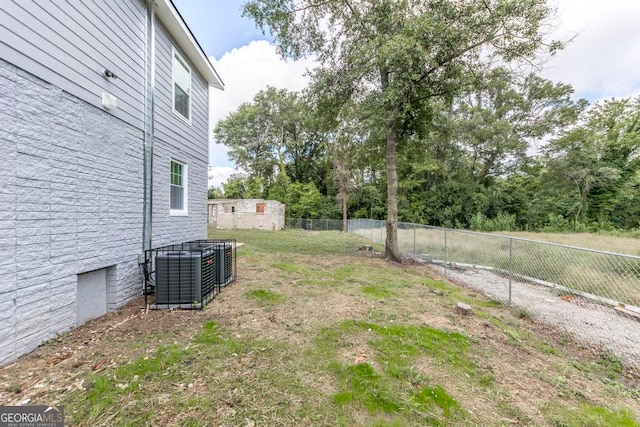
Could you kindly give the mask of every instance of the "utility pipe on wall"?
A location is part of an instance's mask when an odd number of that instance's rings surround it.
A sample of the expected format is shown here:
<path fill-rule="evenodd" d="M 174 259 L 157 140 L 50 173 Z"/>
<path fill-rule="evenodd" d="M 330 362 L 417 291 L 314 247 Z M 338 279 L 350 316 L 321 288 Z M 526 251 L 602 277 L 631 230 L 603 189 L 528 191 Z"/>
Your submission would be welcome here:
<path fill-rule="evenodd" d="M 152 201 L 153 179 L 153 157 L 154 135 L 154 99 L 155 77 L 155 4 L 153 0 L 147 0 L 146 5 L 146 31 L 145 54 L 145 95 L 144 118 L 144 150 L 143 154 L 144 172 L 143 183 L 144 189 L 143 212 L 143 252 L 152 248 Z"/>

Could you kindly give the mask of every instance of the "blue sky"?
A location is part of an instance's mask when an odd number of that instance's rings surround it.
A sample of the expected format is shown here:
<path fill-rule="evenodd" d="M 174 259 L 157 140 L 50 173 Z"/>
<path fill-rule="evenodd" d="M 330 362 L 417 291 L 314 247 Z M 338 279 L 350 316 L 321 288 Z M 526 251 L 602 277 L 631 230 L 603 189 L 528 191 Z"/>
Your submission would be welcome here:
<path fill-rule="evenodd" d="M 566 40 L 574 37 L 573 41 L 546 64 L 541 71 L 543 77 L 556 81 L 572 84 L 576 92 L 576 98 L 585 98 L 592 102 L 607 97 L 640 96 L 640 27 L 637 23 L 640 18 L 640 0 L 547 0 L 559 10 L 552 25 L 555 29 L 551 37 Z M 268 85 L 291 90 L 302 90 L 309 81 L 304 72 L 315 65 L 312 59 L 285 61 L 278 56 L 269 35 L 264 36 L 251 20 L 241 17 L 242 0 L 172 0 L 225 83 L 225 91 L 213 90 L 211 94 L 211 129 L 221 119 L 236 110 L 241 103 L 251 101 L 257 92 Z M 213 170 L 210 185 L 220 186 L 235 169 L 235 165 L 228 159 L 226 147 L 211 142 L 209 162 Z"/>
<path fill-rule="evenodd" d="M 225 53 L 239 47 L 246 45 L 255 40 L 271 40 L 271 38 L 263 35 L 261 30 L 257 29 L 253 21 L 241 16 L 241 7 L 244 2 L 239 0 L 172 0 L 174 4 L 208 56 L 212 56 L 219 59 Z"/>

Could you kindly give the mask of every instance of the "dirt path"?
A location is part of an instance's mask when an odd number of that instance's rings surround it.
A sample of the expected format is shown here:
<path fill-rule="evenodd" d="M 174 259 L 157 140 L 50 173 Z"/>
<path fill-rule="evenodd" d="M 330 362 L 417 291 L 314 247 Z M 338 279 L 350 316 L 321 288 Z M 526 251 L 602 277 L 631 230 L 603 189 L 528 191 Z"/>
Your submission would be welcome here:
<path fill-rule="evenodd" d="M 513 306 L 524 310 L 551 327 L 559 328 L 569 333 L 580 342 L 605 349 L 622 358 L 629 364 L 640 370 L 640 322 L 619 314 L 613 308 L 592 302 L 582 297 L 571 295 L 560 296 L 556 290 L 543 286 L 513 280 L 511 294 Z M 509 300 L 508 279 L 486 270 L 467 268 L 461 269 L 448 269 L 447 277 L 451 280 L 479 291 L 492 298 L 506 304 Z M 433 267 L 443 274 L 444 267 Z"/>

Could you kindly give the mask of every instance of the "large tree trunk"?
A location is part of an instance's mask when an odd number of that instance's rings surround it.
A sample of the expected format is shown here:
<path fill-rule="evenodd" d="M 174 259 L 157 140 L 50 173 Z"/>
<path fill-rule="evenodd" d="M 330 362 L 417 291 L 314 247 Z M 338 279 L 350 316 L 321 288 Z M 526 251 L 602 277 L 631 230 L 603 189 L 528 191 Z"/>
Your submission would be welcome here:
<path fill-rule="evenodd" d="M 348 233 L 348 220 L 347 197 L 347 193 L 348 192 L 344 191 L 341 196 L 342 200 L 342 214 L 343 224 L 342 231 L 346 233 L 347 231 Z"/>
<path fill-rule="evenodd" d="M 396 164 L 397 123 L 394 116 L 387 122 L 386 131 L 386 148 L 385 157 L 387 181 L 387 216 L 386 231 L 385 254 L 386 259 L 396 262 L 402 262 L 401 254 L 398 247 L 397 228 L 397 219 L 398 211 L 397 202 L 398 180 Z M 383 93 L 388 89 L 389 83 L 389 71 L 383 64 L 380 68 L 381 85 Z M 392 115 L 396 112 L 390 112 Z"/>
<path fill-rule="evenodd" d="M 386 230 L 385 257 L 389 260 L 397 262 L 402 262 L 402 257 L 398 247 L 397 224 L 398 209 L 397 204 L 398 179 L 396 165 L 396 140 L 397 136 L 396 125 L 396 120 L 392 119 L 387 124 L 386 155 L 385 154 L 387 181 L 387 217 Z"/>

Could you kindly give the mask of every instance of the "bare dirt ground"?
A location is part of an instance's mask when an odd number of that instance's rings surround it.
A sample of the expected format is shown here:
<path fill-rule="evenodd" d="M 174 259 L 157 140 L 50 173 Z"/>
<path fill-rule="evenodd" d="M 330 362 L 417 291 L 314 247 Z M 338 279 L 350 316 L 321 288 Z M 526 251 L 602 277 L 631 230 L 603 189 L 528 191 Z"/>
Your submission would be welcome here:
<path fill-rule="evenodd" d="M 616 408 L 627 407 L 640 418 L 640 403 L 635 395 L 640 379 L 634 372 L 622 372 L 611 385 L 600 376 L 599 351 L 565 339 L 563 334 L 539 325 L 535 320 L 524 319 L 508 308 L 491 305 L 483 293 L 464 288 L 433 288 L 430 281 L 442 279 L 442 275 L 430 267 L 415 265 L 393 265 L 371 253 L 363 253 L 355 246 L 340 254 L 319 257 L 312 254 L 284 254 L 250 251 L 239 257 L 239 279 L 224 289 L 203 311 L 146 311 L 141 297 L 121 309 L 92 321 L 43 345 L 30 354 L 0 368 L 0 402 L 5 405 L 34 404 L 62 404 L 90 390 L 92 378 L 98 373 L 107 372 L 153 352 L 161 345 L 173 343 L 188 344 L 206 321 L 214 320 L 223 330 L 239 340 L 248 337 L 276 343 L 286 343 L 291 349 L 283 357 L 298 357 L 313 348 L 319 330 L 331 327 L 346 319 L 374 322 L 384 325 L 423 325 L 464 334 L 472 339 L 474 356 L 479 368 L 491 375 L 494 386 L 485 389 L 456 375 L 426 355 L 418 359 L 412 369 L 447 388 L 470 414 L 472 425 L 550 425 L 541 408 L 558 402 L 588 401 L 593 404 Z M 280 425 L 294 425 L 300 422 L 289 412 L 304 404 L 304 397 L 288 396 L 291 409 L 262 408 L 256 395 L 236 384 L 241 376 L 246 383 L 260 369 L 287 374 L 288 367 L 276 360 L 261 368 L 255 354 L 250 352 L 227 363 L 214 381 L 221 390 L 211 390 L 201 381 L 175 385 L 183 397 L 222 394 L 220 402 L 214 402 L 215 421 L 208 425 L 255 425 Z M 339 347 L 338 356 L 345 364 L 370 363 L 376 370 L 379 360 L 366 338 L 358 337 Z M 157 394 L 149 387 L 149 397 L 157 411 L 149 425 L 180 425 L 186 422 L 183 414 L 170 411 L 172 394 Z M 328 397 L 336 392 L 336 380 L 328 373 L 301 371 L 296 373 L 308 386 Z M 263 305 L 248 297 L 246 292 L 258 289 L 273 290 L 284 297 L 284 304 Z M 483 315 L 459 316 L 454 311 L 456 301 L 464 299 L 476 308 L 482 306 Z M 372 297 L 363 292 L 364 286 L 396 283 L 387 297 Z M 365 411 L 357 410 L 350 415 L 357 425 L 371 423 Z M 70 424 L 93 425 L 88 420 Z M 109 425 L 110 417 L 96 424 Z"/>
<path fill-rule="evenodd" d="M 169 337 L 178 336 L 187 336 L 190 329 L 199 326 L 214 315 L 211 310 L 199 311 L 191 311 L 161 310 L 145 312 L 144 297 L 139 297 L 121 309 L 91 321 L 42 345 L 32 352 L 0 368 L 0 402 L 6 405 L 33 404 L 41 402 L 43 397 L 55 397 L 50 403 L 55 404 L 60 402 L 60 398 L 73 389 L 83 389 L 84 375 L 116 367 L 133 359 L 148 350 L 133 348 L 131 344 L 137 342 L 143 346 L 150 337 L 155 337 L 159 334 L 165 334 Z M 154 343 L 150 343 L 150 350 L 163 343 L 161 338 Z"/>

